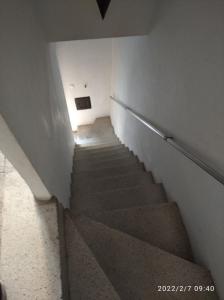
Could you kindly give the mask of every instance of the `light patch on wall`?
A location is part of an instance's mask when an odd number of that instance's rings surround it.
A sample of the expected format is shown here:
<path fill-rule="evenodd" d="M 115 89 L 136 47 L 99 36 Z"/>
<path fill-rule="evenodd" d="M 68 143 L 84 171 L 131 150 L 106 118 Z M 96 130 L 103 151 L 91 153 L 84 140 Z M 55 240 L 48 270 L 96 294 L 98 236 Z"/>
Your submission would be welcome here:
<path fill-rule="evenodd" d="M 66 42 L 59 42 L 52 45 L 56 48 L 57 57 L 59 64 L 59 68 L 63 84 L 70 118 L 73 131 L 76 131 L 78 126 L 81 125 L 92 124 L 96 118 L 102 117 L 110 115 L 110 94 L 111 76 L 112 54 L 112 39 L 98 39 L 96 40 L 89 40 Z M 74 99 L 89 96 L 91 99 L 91 109 L 77 110 Z"/>

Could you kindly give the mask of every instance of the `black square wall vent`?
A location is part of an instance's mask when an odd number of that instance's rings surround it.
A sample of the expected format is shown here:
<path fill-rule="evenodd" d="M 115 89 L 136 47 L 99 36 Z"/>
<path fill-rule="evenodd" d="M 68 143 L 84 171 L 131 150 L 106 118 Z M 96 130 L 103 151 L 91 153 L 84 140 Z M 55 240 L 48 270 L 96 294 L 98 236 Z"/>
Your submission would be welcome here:
<path fill-rule="evenodd" d="M 91 100 L 89 96 L 87 97 L 83 97 L 75 98 L 75 102 L 77 110 L 80 110 L 91 109 Z"/>

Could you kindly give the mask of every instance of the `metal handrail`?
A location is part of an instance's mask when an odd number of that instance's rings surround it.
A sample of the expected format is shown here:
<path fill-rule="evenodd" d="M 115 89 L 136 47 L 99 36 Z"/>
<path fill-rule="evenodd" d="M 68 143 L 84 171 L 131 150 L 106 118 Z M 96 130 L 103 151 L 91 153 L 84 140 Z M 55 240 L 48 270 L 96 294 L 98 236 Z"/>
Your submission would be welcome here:
<path fill-rule="evenodd" d="M 160 129 L 159 129 L 151 122 L 141 115 L 136 112 L 132 109 L 123 103 L 119 100 L 111 96 L 110 98 L 121 106 L 126 110 L 135 118 L 138 120 L 153 132 L 159 136 L 166 142 L 185 156 L 214 178 L 219 182 L 223 184 L 224 186 L 224 176 L 197 156 L 197 155 L 188 150 L 186 146 L 183 145 L 179 142 L 174 139 L 174 137 L 170 136 L 165 133 Z"/>

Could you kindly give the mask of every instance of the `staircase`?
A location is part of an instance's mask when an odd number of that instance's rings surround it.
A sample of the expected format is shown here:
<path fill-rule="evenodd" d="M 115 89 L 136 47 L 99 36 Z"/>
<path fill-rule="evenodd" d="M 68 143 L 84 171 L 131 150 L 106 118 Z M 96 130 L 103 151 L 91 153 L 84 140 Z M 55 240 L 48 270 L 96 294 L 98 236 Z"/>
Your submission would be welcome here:
<path fill-rule="evenodd" d="M 80 143 L 75 149 L 72 183 L 71 209 L 65 211 L 65 232 L 67 255 L 67 261 L 70 295 L 70 300 L 97 300 L 114 299 L 135 300 L 180 299 L 203 300 L 218 299 L 215 291 L 205 291 L 214 285 L 209 271 L 194 263 L 188 237 L 177 204 L 172 202 L 167 202 L 165 193 L 161 184 L 154 183 L 152 173 L 145 171 L 143 164 L 115 137 L 109 118 L 100 118 L 91 126 L 83 126 L 79 128 L 77 139 Z M 203 291 L 197 291 L 199 286 L 203 286 Z"/>

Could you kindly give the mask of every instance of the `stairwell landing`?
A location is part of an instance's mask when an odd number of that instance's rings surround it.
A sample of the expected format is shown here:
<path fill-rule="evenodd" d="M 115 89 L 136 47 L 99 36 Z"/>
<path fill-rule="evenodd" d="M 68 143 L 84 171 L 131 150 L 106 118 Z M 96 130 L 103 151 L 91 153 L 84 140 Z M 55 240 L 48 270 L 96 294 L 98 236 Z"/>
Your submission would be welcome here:
<path fill-rule="evenodd" d="M 72 182 L 71 204 L 69 209 L 64 210 L 65 231 L 69 293 L 70 300 L 103 300 L 107 299 L 142 300 L 172 299 L 185 300 L 213 300 L 218 299 L 210 272 L 194 262 L 190 244 L 186 230 L 182 221 L 181 214 L 176 203 L 168 202 L 162 185 L 154 182 L 152 173 L 145 171 L 144 166 L 132 152 L 120 142 L 114 133 L 109 118 L 98 118 L 92 126 L 81 126 L 76 136 L 77 144 L 75 149 Z"/>

